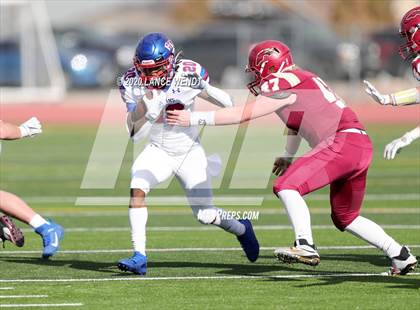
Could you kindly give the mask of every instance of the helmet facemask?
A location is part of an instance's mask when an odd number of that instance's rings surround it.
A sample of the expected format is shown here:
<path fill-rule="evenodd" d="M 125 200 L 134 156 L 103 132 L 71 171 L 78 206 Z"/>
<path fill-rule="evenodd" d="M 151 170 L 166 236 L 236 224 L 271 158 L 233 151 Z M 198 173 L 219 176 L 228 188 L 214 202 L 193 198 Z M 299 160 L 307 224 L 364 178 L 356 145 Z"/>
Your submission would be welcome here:
<path fill-rule="evenodd" d="M 133 62 L 136 69 L 140 76 L 142 83 L 147 87 L 160 89 L 166 87 L 171 79 L 173 78 L 174 70 L 174 58 L 173 53 L 169 58 L 158 61 L 148 60 L 142 62 L 138 57 L 134 57 Z"/>
<path fill-rule="evenodd" d="M 401 57 L 405 60 L 413 59 L 417 54 L 420 50 L 419 41 L 420 43 L 420 24 L 419 24 L 414 27 L 410 28 L 407 32 L 400 31 L 400 36 L 405 39 L 406 43 L 399 46 L 399 53 Z"/>

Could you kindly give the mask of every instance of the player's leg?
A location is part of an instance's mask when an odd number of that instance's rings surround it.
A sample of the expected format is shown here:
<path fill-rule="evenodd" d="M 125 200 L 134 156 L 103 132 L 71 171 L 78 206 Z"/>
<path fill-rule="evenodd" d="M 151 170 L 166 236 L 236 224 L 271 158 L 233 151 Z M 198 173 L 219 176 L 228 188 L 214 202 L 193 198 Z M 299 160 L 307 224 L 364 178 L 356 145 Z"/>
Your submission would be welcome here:
<path fill-rule="evenodd" d="M 331 184 L 331 191 L 330 195 L 332 212 L 332 218 L 335 225 L 341 231 L 347 231 L 359 238 L 369 243 L 382 251 L 391 259 L 392 263 L 391 274 L 405 274 L 414 269 L 417 262 L 415 257 L 411 255 L 408 248 L 399 244 L 390 236 L 376 223 L 364 217 L 359 215 L 365 192 L 367 172 L 367 169 L 349 180 L 337 181 Z"/>
<path fill-rule="evenodd" d="M 306 203 L 302 196 L 317 189 L 329 184 L 330 180 L 327 167 L 335 155 L 330 153 L 327 157 L 315 156 L 310 153 L 305 156 L 298 159 L 288 168 L 284 174 L 276 179 L 274 183 L 273 191 L 282 202 L 293 228 L 295 235 L 295 239 L 294 246 L 289 248 L 279 248 L 275 250 L 276 257 L 281 261 L 289 263 L 292 262 L 297 262 L 315 266 L 319 264 L 320 258 L 313 241 L 311 226 L 310 212 Z"/>
<path fill-rule="evenodd" d="M 50 220 L 45 219 L 33 210 L 21 199 L 15 195 L 4 191 L 0 191 L 0 210 L 6 214 L 19 220 L 33 227 L 36 233 L 42 237 L 44 249 L 43 250 L 43 257 L 48 258 L 54 255 L 58 250 L 62 239 L 64 235 L 64 231 L 62 227 Z"/>
<path fill-rule="evenodd" d="M 259 253 L 259 245 L 251 224 L 250 220 L 239 220 L 232 218 L 226 218 L 222 216 L 223 210 L 214 206 L 213 201 L 213 195 L 211 182 L 211 178 L 207 170 L 207 159 L 204 151 L 201 146 L 196 146 L 186 155 L 178 158 L 178 167 L 176 167 L 176 174 L 182 185 L 186 193 L 187 198 L 192 209 L 194 215 L 200 223 L 207 225 L 211 224 L 219 227 L 235 235 L 243 248 L 249 260 L 253 262 L 257 260 Z"/>
<path fill-rule="evenodd" d="M 171 159 L 164 151 L 153 145 L 148 145 L 137 158 L 132 167 L 131 175 L 132 174 L 129 209 L 129 216 L 131 231 L 131 237 L 134 250 L 134 254 L 129 258 L 118 261 L 118 269 L 125 271 L 130 271 L 143 276 L 146 272 L 147 267 L 146 244 L 146 226 L 148 218 L 148 211 L 145 202 L 145 198 L 149 191 L 158 184 L 164 181 L 171 176 L 172 170 Z"/>

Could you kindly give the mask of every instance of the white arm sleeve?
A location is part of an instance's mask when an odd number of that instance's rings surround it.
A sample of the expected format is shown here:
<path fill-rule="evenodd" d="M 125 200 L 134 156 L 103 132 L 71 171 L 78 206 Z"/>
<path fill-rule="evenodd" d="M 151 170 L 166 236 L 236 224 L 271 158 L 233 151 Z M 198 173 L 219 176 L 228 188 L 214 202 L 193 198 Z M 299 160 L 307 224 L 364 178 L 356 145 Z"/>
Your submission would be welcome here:
<path fill-rule="evenodd" d="M 204 89 L 209 97 L 212 99 L 211 102 L 220 107 L 226 108 L 227 107 L 232 107 L 233 103 L 232 99 L 228 93 L 207 83 Z"/>

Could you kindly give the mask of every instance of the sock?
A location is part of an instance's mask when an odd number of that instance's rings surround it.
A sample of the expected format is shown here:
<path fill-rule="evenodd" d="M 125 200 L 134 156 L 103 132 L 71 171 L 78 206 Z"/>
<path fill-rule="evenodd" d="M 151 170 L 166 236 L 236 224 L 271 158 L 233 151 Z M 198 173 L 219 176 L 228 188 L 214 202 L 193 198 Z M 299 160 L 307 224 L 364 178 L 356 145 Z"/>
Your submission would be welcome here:
<path fill-rule="evenodd" d="M 227 220 L 221 219 L 219 225 L 217 225 L 226 231 L 231 233 L 237 236 L 243 235 L 244 234 L 246 229 L 244 224 L 240 223 L 238 220 L 234 219 L 225 219 Z"/>
<path fill-rule="evenodd" d="M 360 238 L 369 243 L 377 248 L 382 250 L 387 256 L 391 258 L 399 255 L 401 250 L 402 246 L 399 244 L 391 237 L 378 225 L 372 221 L 368 219 L 361 216 L 358 216 L 352 223 L 344 229 L 359 238 Z"/>
<path fill-rule="evenodd" d="M 214 207 L 209 207 L 205 208 L 192 206 L 193 211 L 197 218 L 199 222 L 206 225 L 211 224 L 220 227 L 226 231 L 239 236 L 244 234 L 246 229 L 244 224 L 240 223 L 238 220 L 230 218 L 225 218 L 226 213 L 221 209 Z"/>
<path fill-rule="evenodd" d="M 306 239 L 309 244 L 313 245 L 313 240 L 311 228 L 311 223 L 309 210 L 306 203 L 300 194 L 300 193 L 294 190 L 281 190 L 278 194 L 284 205 L 292 226 L 295 233 L 295 240 L 302 239 Z"/>
<path fill-rule="evenodd" d="M 43 225 L 48 223 L 45 219 L 38 214 L 37 214 L 30 220 L 29 225 L 35 229 L 36 229 Z"/>
<path fill-rule="evenodd" d="M 148 217 L 148 212 L 146 207 L 139 208 L 129 208 L 129 217 L 131 228 L 131 234 L 133 247 L 135 251 L 139 252 L 144 255 L 146 255 L 146 225 Z"/>

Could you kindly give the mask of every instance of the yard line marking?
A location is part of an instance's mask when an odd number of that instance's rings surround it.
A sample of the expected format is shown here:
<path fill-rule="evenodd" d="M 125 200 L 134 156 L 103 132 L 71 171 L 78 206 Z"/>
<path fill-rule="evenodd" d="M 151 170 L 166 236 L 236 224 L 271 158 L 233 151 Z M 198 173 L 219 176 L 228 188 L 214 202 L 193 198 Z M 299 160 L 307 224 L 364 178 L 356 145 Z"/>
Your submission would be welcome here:
<path fill-rule="evenodd" d="M 71 211 L 48 211 L 43 213 L 47 216 L 56 217 L 114 217 L 118 216 L 123 217 L 127 217 L 127 211 L 106 211 L 100 210 L 96 211 L 86 210 L 84 208 L 76 207 L 71 209 Z M 363 214 L 420 214 L 420 208 L 367 208 L 361 212 Z M 148 215 L 159 216 L 183 216 L 192 214 L 188 207 L 171 207 L 167 208 L 162 208 L 151 210 Z M 272 214 L 285 215 L 286 213 L 279 204 L 279 208 L 273 208 L 261 209 L 259 214 L 265 215 Z M 310 208 L 311 214 L 330 214 L 330 209 L 328 208 Z M 237 210 L 243 210 L 243 208 Z"/>
<path fill-rule="evenodd" d="M 0 295 L 0 299 L 8 299 L 25 298 L 48 298 L 48 295 Z"/>
<path fill-rule="evenodd" d="M 208 248 L 200 247 L 195 248 L 162 248 L 148 249 L 147 252 L 207 252 L 230 251 L 242 251 L 242 248 L 238 247 L 212 247 Z M 130 249 L 98 249 L 96 250 L 63 250 L 58 252 L 58 254 L 90 254 L 113 253 L 130 253 L 134 250 Z M 316 248 L 319 250 L 350 250 L 371 249 L 375 249 L 375 247 L 368 245 L 354 245 L 344 246 L 320 246 Z M 40 254 L 42 251 L 22 251 L 17 250 L 13 251 L 0 251 L 0 257 L 5 256 L 1 254 Z M 276 247 L 260 247 L 260 250 L 274 250 L 280 247 L 280 246 Z M 420 248 L 420 245 L 406 245 L 410 248 Z"/>
<path fill-rule="evenodd" d="M 54 304 L 0 304 L 0 308 L 15 308 L 34 307 L 76 307 L 83 306 L 83 303 L 58 303 Z"/>
<path fill-rule="evenodd" d="M 320 273 L 318 274 L 307 274 L 271 275 L 243 275 L 221 276 L 183 276 L 161 277 L 141 277 L 135 276 L 108 278 L 78 278 L 56 279 L 10 279 L 0 280 L 0 282 L 27 283 L 36 283 L 59 282 L 100 282 L 123 281 L 157 281 L 180 280 L 212 280 L 235 279 L 285 279 L 308 278 L 318 278 L 341 277 L 387 277 L 388 275 L 381 273 L 326 273 L 324 274 Z M 420 273 L 410 273 L 405 276 L 418 276 Z"/>
<path fill-rule="evenodd" d="M 129 199 L 127 196 L 83 196 L 79 197 L 71 196 L 33 196 L 24 198 L 29 203 L 55 204 L 58 203 L 69 203 L 74 204 L 77 206 L 82 205 L 86 206 L 103 205 L 113 205 L 117 206 L 122 205 L 128 205 Z M 264 194 L 256 196 L 222 195 L 214 196 L 215 204 L 234 205 L 260 205 L 265 200 L 273 201 L 278 199 L 274 195 L 268 194 Z M 364 198 L 365 201 L 418 201 L 420 198 L 420 193 L 389 193 L 387 194 L 366 194 Z M 177 195 L 172 196 L 162 196 L 158 197 L 154 196 L 146 198 L 148 205 L 188 205 L 188 202 L 185 196 Z M 306 196 L 306 199 L 314 201 L 329 201 L 329 194 L 310 194 Z"/>
<path fill-rule="evenodd" d="M 213 226 L 153 226 L 147 228 L 147 231 L 167 231 L 171 232 L 180 231 L 198 231 L 221 230 L 217 227 Z M 71 228 L 65 228 L 66 233 L 71 232 L 121 232 L 130 231 L 130 227 L 75 227 Z M 253 225 L 254 230 L 288 230 L 292 229 L 290 225 Z M 389 224 L 379 225 L 385 229 L 420 229 L 420 225 L 415 225 Z M 312 229 L 322 230 L 327 229 L 335 229 L 334 225 L 312 225 Z M 33 231 L 33 229 L 26 228 L 28 229 L 21 229 L 25 232 Z"/>
<path fill-rule="evenodd" d="M 272 195 L 264 195 L 252 196 L 219 195 L 214 197 L 214 202 L 217 206 L 219 204 L 228 205 L 261 205 L 264 200 L 276 200 L 277 198 Z M 129 196 L 83 196 L 81 197 L 76 197 L 75 206 L 114 205 L 128 205 L 129 201 Z M 365 194 L 364 201 L 416 201 L 420 199 L 420 193 L 408 193 L 404 194 L 394 193 L 388 194 Z M 189 205 L 186 196 L 162 196 L 160 197 L 148 197 L 146 200 L 148 205 Z M 307 196 L 307 200 L 325 201 L 329 201 L 330 199 L 329 195 L 325 194 L 313 194 Z"/>

